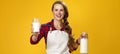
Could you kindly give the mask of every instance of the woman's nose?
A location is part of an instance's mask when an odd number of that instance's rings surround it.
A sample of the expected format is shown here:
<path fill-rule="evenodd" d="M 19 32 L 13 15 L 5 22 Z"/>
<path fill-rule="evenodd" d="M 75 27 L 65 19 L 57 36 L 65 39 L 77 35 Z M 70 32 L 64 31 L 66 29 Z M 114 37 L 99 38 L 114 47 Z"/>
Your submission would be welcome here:
<path fill-rule="evenodd" d="M 59 12 L 58 10 L 58 14 L 61 14 L 60 10 Z"/>

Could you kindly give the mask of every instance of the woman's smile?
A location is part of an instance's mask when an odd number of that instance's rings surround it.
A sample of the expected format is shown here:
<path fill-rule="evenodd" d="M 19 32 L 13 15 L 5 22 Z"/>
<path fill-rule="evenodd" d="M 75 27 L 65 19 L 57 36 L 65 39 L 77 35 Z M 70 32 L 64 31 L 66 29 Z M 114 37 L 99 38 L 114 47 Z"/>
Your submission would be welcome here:
<path fill-rule="evenodd" d="M 57 18 L 61 18 L 62 15 L 56 15 Z"/>

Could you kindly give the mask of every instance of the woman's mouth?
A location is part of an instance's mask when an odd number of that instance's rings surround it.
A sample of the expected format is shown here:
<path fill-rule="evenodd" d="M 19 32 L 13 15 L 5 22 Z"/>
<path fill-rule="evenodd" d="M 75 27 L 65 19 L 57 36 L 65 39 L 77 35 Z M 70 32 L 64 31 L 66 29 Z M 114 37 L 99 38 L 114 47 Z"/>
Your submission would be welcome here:
<path fill-rule="evenodd" d="M 56 15 L 57 18 L 61 18 L 62 15 Z"/>

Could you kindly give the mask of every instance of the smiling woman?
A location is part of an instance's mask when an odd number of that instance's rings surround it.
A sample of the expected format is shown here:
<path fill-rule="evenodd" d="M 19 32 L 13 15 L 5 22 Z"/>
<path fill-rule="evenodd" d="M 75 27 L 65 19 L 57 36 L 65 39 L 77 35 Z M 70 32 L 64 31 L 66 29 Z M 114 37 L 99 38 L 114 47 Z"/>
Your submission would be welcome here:
<path fill-rule="evenodd" d="M 69 21 L 68 22 L 70 23 L 68 25 L 70 26 L 72 30 L 72 34 L 76 36 L 71 36 L 76 39 L 75 40 L 79 38 L 80 33 L 84 31 L 88 33 L 89 34 L 88 45 L 88 54 L 120 54 L 120 0 L 61 0 L 64 1 L 69 11 L 69 16 L 65 22 Z M 49 25 L 46 25 L 46 22 L 49 22 L 51 19 L 54 23 L 54 15 L 52 10 L 51 12 L 51 7 L 56 0 L 0 0 L 0 54 L 46 54 L 47 47 L 44 47 L 48 45 L 45 45 L 44 37 L 47 38 L 44 35 L 42 39 L 40 39 L 39 44 L 33 45 L 30 44 L 30 38 L 32 34 L 31 33 L 31 24 L 32 20 L 34 17 L 40 19 L 40 23 L 42 24 L 41 28 L 44 27 L 46 27 L 46 28 L 40 30 L 48 30 L 47 27 Z M 72 52 L 71 54 L 80 54 L 80 47 L 78 47 L 77 50 Z M 65 26 L 57 26 L 55 27 L 51 27 L 53 28 L 49 30 L 56 29 L 60 29 L 60 27 L 64 28 L 63 27 Z M 66 31 L 63 32 L 66 36 L 64 37 L 60 37 L 63 38 L 61 41 L 65 39 L 67 39 L 67 37 L 66 37 L 68 35 Z M 60 31 L 58 31 L 52 31 L 49 35 L 54 34 L 58 35 L 55 33 Z M 51 23 L 50 25 L 54 26 L 53 25 L 53 23 Z M 55 38 L 50 36 L 49 36 L 50 38 Z M 62 21 L 63 22 L 64 22 L 63 18 Z M 49 34 L 45 32 L 47 31 L 44 32 L 47 34 Z M 62 33 L 61 30 L 60 32 Z M 58 25 L 58 23 L 56 24 Z M 51 39 L 53 40 L 55 39 Z M 61 13 L 60 14 L 61 16 Z"/>
<path fill-rule="evenodd" d="M 72 30 L 70 26 L 69 25 L 68 20 L 67 22 L 68 15 L 68 11 L 66 6 L 65 3 L 64 3 L 61 1 L 57 1 L 53 4 L 52 8 L 52 12 L 54 17 L 52 21 L 47 23 L 48 24 L 45 24 L 41 25 L 40 32 L 33 32 L 33 33 L 30 40 L 31 40 L 31 44 L 35 44 L 39 42 L 42 37 L 46 38 L 45 39 L 46 44 L 46 48 L 47 54 L 69 54 L 73 51 L 77 49 L 77 48 L 80 43 L 80 42 L 78 39 L 75 43 L 73 36 L 72 38 Z"/>

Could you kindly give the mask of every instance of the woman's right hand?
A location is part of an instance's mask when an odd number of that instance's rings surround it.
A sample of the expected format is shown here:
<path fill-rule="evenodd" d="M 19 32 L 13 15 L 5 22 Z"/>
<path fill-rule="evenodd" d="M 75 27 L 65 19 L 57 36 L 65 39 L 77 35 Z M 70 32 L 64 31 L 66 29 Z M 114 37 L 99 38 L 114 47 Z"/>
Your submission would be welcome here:
<path fill-rule="evenodd" d="M 36 32 L 33 32 L 32 35 L 32 39 L 33 41 L 37 41 L 38 35 L 40 33 Z"/>
<path fill-rule="evenodd" d="M 33 42 L 37 41 L 39 33 L 40 25 L 39 19 L 35 18 L 34 19 L 32 23 L 31 29 L 32 35 L 32 41 L 35 41 Z"/>
<path fill-rule="evenodd" d="M 32 37 L 32 41 L 37 41 L 37 40 L 39 33 L 40 32 L 33 32 L 33 26 L 31 29 Z"/>

